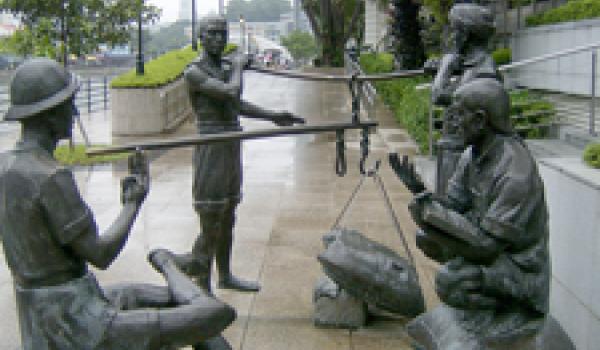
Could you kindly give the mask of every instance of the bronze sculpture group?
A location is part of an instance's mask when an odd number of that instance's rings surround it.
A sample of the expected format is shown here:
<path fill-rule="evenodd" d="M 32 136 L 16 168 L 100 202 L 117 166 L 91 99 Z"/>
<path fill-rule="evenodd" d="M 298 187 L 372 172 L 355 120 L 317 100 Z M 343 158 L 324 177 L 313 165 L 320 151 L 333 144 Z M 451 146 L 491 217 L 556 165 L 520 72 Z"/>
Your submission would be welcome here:
<path fill-rule="evenodd" d="M 22 138 L 13 150 L 0 155 L 0 227 L 6 259 L 14 279 L 24 349 L 159 349 L 166 346 L 192 345 L 199 349 L 226 349 L 230 347 L 219 334 L 235 319 L 235 310 L 215 298 L 211 291 L 212 260 L 216 261 L 220 287 L 246 291 L 259 291 L 258 283 L 240 280 L 231 273 L 230 264 L 236 208 L 241 199 L 242 164 L 239 140 L 196 146 L 193 157 L 193 199 L 202 229 L 190 253 L 177 255 L 163 249 L 153 250 L 147 257 L 154 268 L 164 276 L 168 286 L 130 285 L 112 289 L 101 289 L 87 265 L 106 269 L 121 251 L 148 190 L 146 178 L 131 175 L 122 181 L 122 211 L 108 231 L 99 236 L 92 213 L 80 196 L 71 171 L 58 165 L 52 154 L 58 141 L 70 136 L 78 85 L 73 75 L 49 59 L 32 59 L 18 69 L 11 84 L 11 106 L 4 118 L 22 123 Z M 435 102 L 446 106 L 445 129 L 453 152 L 461 155 L 442 159 L 452 173 L 441 173 L 436 194 L 427 191 L 409 163 L 396 160 L 391 163 L 398 176 L 417 194 L 408 208 L 418 226 L 417 246 L 429 257 L 443 264 L 436 277 L 436 291 L 444 304 L 412 320 L 407 327 L 418 348 L 435 349 L 535 349 L 546 341 L 539 336 L 547 329 L 550 264 L 548 248 L 548 220 L 543 186 L 535 163 L 523 141 L 513 134 L 509 118 L 510 100 L 485 45 L 493 33 L 488 11 L 478 5 L 464 4 L 454 6 L 450 16 L 456 39 L 456 51 L 442 58 L 432 89 Z M 222 58 L 227 36 L 225 19 L 213 15 L 201 23 L 200 37 L 205 51 L 186 69 L 185 77 L 200 134 L 240 130 L 239 115 L 267 119 L 281 126 L 304 122 L 288 112 L 270 112 L 241 99 L 243 71 L 249 60 L 244 55 Z M 450 77 L 460 75 L 457 84 Z"/>

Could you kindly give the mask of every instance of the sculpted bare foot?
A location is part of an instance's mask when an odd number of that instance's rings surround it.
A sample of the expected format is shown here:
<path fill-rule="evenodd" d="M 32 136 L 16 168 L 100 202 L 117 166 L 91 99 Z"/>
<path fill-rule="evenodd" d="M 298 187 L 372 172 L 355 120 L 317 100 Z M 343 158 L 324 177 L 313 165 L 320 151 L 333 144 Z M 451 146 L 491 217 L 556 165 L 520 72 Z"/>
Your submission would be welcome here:
<path fill-rule="evenodd" d="M 148 255 L 148 260 L 151 265 L 159 272 L 163 272 L 166 265 L 170 263 L 177 265 L 176 262 L 176 258 L 175 254 L 168 250 L 163 248 L 159 248 L 151 251 Z"/>
<path fill-rule="evenodd" d="M 246 281 L 238 278 L 230 274 L 225 277 L 220 277 L 218 284 L 218 287 L 222 289 L 231 289 L 240 291 L 251 292 L 258 292 L 260 289 L 260 285 L 256 282 L 250 281 Z"/>

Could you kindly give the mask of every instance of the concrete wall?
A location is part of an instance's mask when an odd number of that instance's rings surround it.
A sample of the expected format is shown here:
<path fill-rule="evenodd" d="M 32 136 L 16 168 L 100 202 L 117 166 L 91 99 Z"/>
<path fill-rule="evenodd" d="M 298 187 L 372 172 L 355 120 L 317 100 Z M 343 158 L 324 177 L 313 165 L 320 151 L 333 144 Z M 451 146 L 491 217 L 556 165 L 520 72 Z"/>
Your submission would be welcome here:
<path fill-rule="evenodd" d="M 591 92 L 591 75 L 592 53 L 588 51 L 523 67 L 513 71 L 510 75 L 518 85 L 534 88 L 588 96 Z M 513 62 L 546 54 L 553 53 L 591 43 L 600 42 L 600 18 L 582 21 L 536 27 L 519 31 L 513 35 L 510 45 L 513 53 Z M 596 81 L 600 83 L 597 72 Z"/>
<path fill-rule="evenodd" d="M 374 49 L 380 51 L 385 49 L 382 40 L 386 35 L 388 30 L 387 17 L 383 10 L 382 6 L 375 0 L 367 0 L 365 3 L 365 33 L 364 44 L 370 46 Z"/>
<path fill-rule="evenodd" d="M 111 89 L 112 125 L 112 134 L 117 136 L 126 135 L 148 135 L 166 132 L 173 129 L 193 113 L 184 80 L 181 78 L 176 81 L 163 87 L 152 89 Z"/>
<path fill-rule="evenodd" d="M 580 158 L 554 158 L 539 160 L 540 173 L 544 181 L 550 217 L 550 249 L 552 256 L 551 312 L 570 336 L 578 350 L 597 350 L 600 345 L 600 276 L 600 171 L 585 166 Z"/>

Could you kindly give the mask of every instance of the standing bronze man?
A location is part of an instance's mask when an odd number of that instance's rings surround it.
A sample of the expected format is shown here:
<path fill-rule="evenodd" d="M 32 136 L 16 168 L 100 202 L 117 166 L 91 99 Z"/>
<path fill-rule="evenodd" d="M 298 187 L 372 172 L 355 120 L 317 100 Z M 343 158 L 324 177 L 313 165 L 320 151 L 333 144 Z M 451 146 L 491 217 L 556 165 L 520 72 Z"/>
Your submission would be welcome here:
<path fill-rule="evenodd" d="M 218 287 L 247 291 L 259 291 L 258 283 L 241 280 L 231 273 L 230 265 L 236 207 L 240 203 L 242 178 L 241 145 L 239 141 L 229 141 L 215 144 L 195 146 L 193 162 L 194 172 L 193 189 L 194 207 L 199 216 L 202 230 L 193 247 L 192 252 L 180 259 L 181 265 L 188 274 L 196 277 L 199 284 L 209 290 L 212 261 L 215 258 L 219 277 Z M 241 130 L 238 115 L 269 120 L 280 126 L 304 123 L 303 119 L 294 116 L 288 112 L 275 112 L 266 110 L 241 99 L 243 71 L 249 60 L 244 54 L 238 54 L 225 61 L 222 56 L 227 40 L 227 24 L 225 18 L 220 16 L 208 16 L 201 21 L 199 30 L 203 51 L 199 58 L 192 63 L 185 72 L 190 98 L 197 120 L 198 132 L 202 134 L 216 133 Z"/>
<path fill-rule="evenodd" d="M 218 345 L 228 348 L 224 339 L 216 336 L 235 319 L 235 310 L 207 294 L 177 268 L 174 255 L 165 250 L 155 250 L 147 257 L 154 268 L 164 276 L 168 287 L 139 284 L 124 285 L 110 289 L 101 289 L 92 272 L 88 271 L 88 264 L 104 270 L 113 262 L 124 246 L 147 192 L 146 179 L 130 176 L 122 182 L 122 209 L 118 217 L 104 233 L 100 236 L 92 213 L 81 197 L 71 171 L 60 166 L 52 155 L 59 140 L 70 137 L 73 117 L 77 111 L 73 100 L 78 86 L 75 77 L 54 61 L 47 59 L 33 59 L 21 65 L 11 82 L 11 106 L 3 119 L 22 123 L 22 136 L 14 150 L 0 154 L 0 231 L 6 259 L 14 280 L 23 349 L 28 350 L 73 349 L 160 349 L 173 346 L 195 345 L 199 349 Z"/>

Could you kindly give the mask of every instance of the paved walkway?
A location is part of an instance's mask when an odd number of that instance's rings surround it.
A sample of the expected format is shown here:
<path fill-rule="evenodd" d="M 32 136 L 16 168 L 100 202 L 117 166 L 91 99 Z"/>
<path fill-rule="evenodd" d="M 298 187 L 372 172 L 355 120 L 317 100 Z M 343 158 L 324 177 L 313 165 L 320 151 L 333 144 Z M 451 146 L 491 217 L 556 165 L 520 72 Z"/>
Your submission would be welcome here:
<path fill-rule="evenodd" d="M 338 178 L 334 172 L 335 146 L 333 134 L 309 135 L 249 141 L 244 144 L 244 199 L 239 207 L 232 269 L 246 279 L 259 279 L 263 289 L 255 295 L 215 289 L 218 296 L 236 308 L 239 317 L 224 334 L 235 349 L 246 350 L 409 349 L 408 339 L 403 329 L 405 321 L 400 319 L 373 319 L 368 328 L 354 331 L 316 329 L 312 324 L 313 307 L 312 300 L 313 286 L 322 273 L 315 256 L 322 251 L 321 236 L 328 231 L 360 178 L 358 171 L 358 133 L 353 133 L 347 146 L 348 176 Z M 163 247 L 179 252 L 189 251 L 200 226 L 191 205 L 191 149 L 177 149 L 157 154 L 151 165 L 151 190 L 124 251 L 107 271 L 97 271 L 102 286 L 125 281 L 163 283 L 160 276 L 146 263 L 146 255 L 152 248 Z M 244 98 L 266 107 L 290 110 L 306 118 L 309 124 L 350 120 L 350 103 L 345 85 L 296 81 L 247 73 Z M 368 180 L 342 222 L 344 226 L 355 229 L 405 255 L 400 240 L 374 183 Z M 101 229 L 106 228 L 119 212 L 119 179 L 126 174 L 122 166 L 104 166 L 76 169 L 75 173 L 82 194 L 91 207 Z M 399 184 L 384 161 L 381 173 L 411 246 L 419 262 L 419 271 L 429 307 L 437 302 L 432 286 L 433 265 L 414 249 L 414 226 L 405 207 L 411 195 Z M 1 349 L 18 349 L 19 340 L 11 280 L 3 259 L 0 258 L 0 310 L 3 316 L 0 325 Z M 385 159 L 389 145 L 402 150 L 411 149 L 400 130 L 396 130 L 385 113 L 377 112 L 378 119 L 382 119 L 382 133 L 373 135 L 371 159 Z M 93 143 L 110 142 L 110 113 L 100 113 L 82 117 Z M 272 127 L 269 123 L 247 119 L 244 123 L 246 129 Z M 195 132 L 190 122 L 177 131 L 178 135 Z M 3 135 L 0 146 L 3 151 L 13 143 L 10 137 Z"/>

